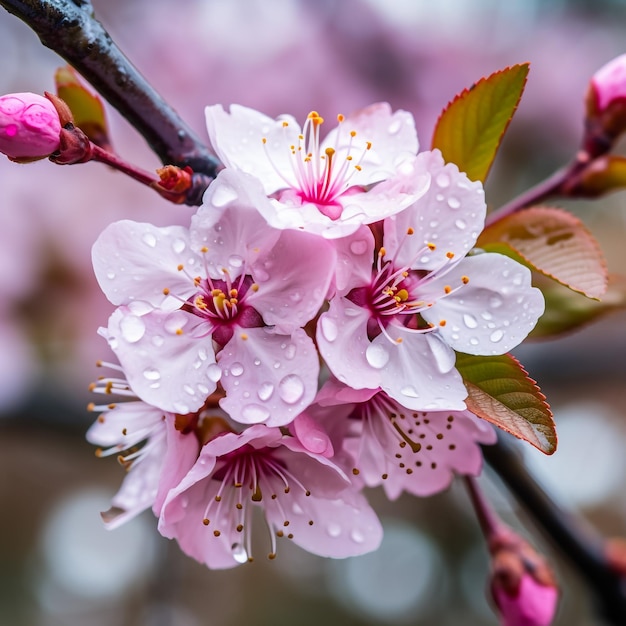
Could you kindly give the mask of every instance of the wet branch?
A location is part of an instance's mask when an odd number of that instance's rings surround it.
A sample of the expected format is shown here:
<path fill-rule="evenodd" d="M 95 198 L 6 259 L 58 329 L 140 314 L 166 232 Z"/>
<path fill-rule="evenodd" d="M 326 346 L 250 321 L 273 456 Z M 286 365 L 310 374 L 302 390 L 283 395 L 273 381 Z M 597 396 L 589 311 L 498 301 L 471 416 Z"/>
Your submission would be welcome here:
<path fill-rule="evenodd" d="M 498 433 L 498 441 L 494 446 L 483 446 L 484 457 L 524 508 L 526 513 L 543 532 L 550 542 L 557 547 L 585 582 L 591 592 L 600 613 L 609 623 L 618 626 L 626 625 L 626 579 L 610 567 L 607 557 L 604 540 L 553 501 L 528 473 L 519 455 L 510 441 Z"/>
<path fill-rule="evenodd" d="M 71 65 L 113 106 L 137 129 L 164 164 L 173 164 L 181 167 L 190 166 L 194 172 L 214 178 L 219 163 L 193 131 L 147 82 L 120 50 L 100 23 L 96 20 L 89 0 L 0 0 L 0 5 L 24 21 L 39 37 L 43 44 L 61 56 Z"/>

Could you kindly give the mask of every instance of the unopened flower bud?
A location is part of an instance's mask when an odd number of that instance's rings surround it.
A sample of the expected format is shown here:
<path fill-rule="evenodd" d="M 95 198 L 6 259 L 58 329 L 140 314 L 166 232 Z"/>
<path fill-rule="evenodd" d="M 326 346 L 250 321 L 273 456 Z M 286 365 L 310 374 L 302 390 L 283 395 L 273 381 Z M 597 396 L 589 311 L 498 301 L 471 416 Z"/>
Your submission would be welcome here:
<path fill-rule="evenodd" d="M 612 147 L 614 140 L 626 130 L 626 53 L 614 59 L 599 69 L 591 78 L 586 98 L 586 146 L 592 157 L 606 152 Z"/>
<path fill-rule="evenodd" d="M 505 535 L 501 535 L 491 544 L 492 560 L 492 569 L 491 590 L 493 597 L 501 616 L 503 626 L 548 626 L 552 623 L 558 606 L 559 592 L 551 570 L 543 557 L 526 542 L 512 533 Z"/>
<path fill-rule="evenodd" d="M 0 96 L 0 151 L 13 160 L 24 161 L 34 160 L 48 156 L 58 150 L 60 143 L 61 123 L 56 109 L 52 102 L 45 97 L 32 93 L 16 93 Z"/>

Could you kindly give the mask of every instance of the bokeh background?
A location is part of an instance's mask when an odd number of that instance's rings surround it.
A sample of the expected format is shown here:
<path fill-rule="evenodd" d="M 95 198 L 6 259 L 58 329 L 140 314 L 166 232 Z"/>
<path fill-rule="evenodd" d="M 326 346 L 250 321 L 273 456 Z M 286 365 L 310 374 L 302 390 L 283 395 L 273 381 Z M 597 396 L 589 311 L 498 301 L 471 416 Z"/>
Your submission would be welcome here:
<path fill-rule="evenodd" d="M 0 161 L 0 624 L 15 626 L 113 626 L 358 625 L 389 624 L 473 626 L 498 624 L 485 599 L 487 557 L 461 484 L 426 501 L 407 497 L 389 504 L 377 490 L 370 493 L 387 529 L 383 546 L 376 554 L 345 561 L 322 560 L 285 544 L 274 563 L 262 560 L 227 572 L 210 572 L 180 553 L 176 545 L 159 537 L 150 512 L 113 532 L 104 531 L 98 518 L 121 481 L 122 471 L 113 460 L 97 460 L 83 436 L 93 416 L 86 412 L 89 382 L 97 376 L 95 360 L 110 357 L 106 343 L 95 334 L 112 309 L 97 288 L 90 266 L 90 246 L 105 225 L 123 217 L 160 224 L 187 223 L 192 210 L 167 204 L 150 191 L 96 163 L 60 168 L 45 161 L 26 166 Z M 486 186 L 488 203 L 495 208 L 570 159 L 579 143 L 588 77 L 601 65 L 626 50 L 626 2 L 615 0 L 224 0 L 93 0 L 95 11 L 118 43 L 150 81 L 203 137 L 203 106 L 213 103 L 242 103 L 274 116 L 287 111 L 302 119 L 312 108 L 331 118 L 383 99 L 415 114 L 422 148 L 429 148 L 433 126 L 442 107 L 460 90 L 507 64 L 532 62 L 527 90 Z M 520 444 L 530 468 L 552 496 L 606 536 L 626 536 L 626 314 L 617 312 L 576 333 L 547 343 L 528 344 L 515 352 L 552 402 L 560 438 L 559 451 L 549 459 Z M 62 63 L 18 20 L 0 8 L 0 93 L 53 90 L 53 72 Z M 553 557 L 564 591 L 558 626 L 601 626 L 582 583 L 529 522 L 489 470 L 481 481 L 503 517 Z M 594 203 L 557 202 L 578 214 L 602 243 L 611 272 L 626 274 L 626 195 L 622 191 Z M 160 165 L 133 130 L 109 108 L 114 146 L 125 158 L 149 170 Z"/>

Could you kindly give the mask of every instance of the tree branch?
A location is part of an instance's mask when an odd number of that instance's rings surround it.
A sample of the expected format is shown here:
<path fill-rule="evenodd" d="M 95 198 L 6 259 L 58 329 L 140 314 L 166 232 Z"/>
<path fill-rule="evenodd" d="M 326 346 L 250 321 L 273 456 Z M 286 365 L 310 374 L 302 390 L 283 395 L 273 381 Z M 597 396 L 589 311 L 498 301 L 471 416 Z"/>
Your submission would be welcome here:
<path fill-rule="evenodd" d="M 89 0 L 0 0 L 0 4 L 8 11 L 23 20 L 39 37 L 43 44 L 61 56 L 76 69 L 112 105 L 137 129 L 164 164 L 173 164 L 181 167 L 190 166 L 194 172 L 214 178 L 220 163 L 193 131 L 147 82 L 120 50 L 100 23 L 96 20 Z"/>
<path fill-rule="evenodd" d="M 589 529 L 583 527 L 576 517 L 562 509 L 534 480 L 528 473 L 518 453 L 510 442 L 498 432 L 498 441 L 494 446 L 483 446 L 484 457 L 522 505 L 526 512 L 576 570 L 591 591 L 603 617 L 616 626 L 626 625 L 626 582 L 620 574 L 611 568 L 607 559 L 604 540 Z"/>

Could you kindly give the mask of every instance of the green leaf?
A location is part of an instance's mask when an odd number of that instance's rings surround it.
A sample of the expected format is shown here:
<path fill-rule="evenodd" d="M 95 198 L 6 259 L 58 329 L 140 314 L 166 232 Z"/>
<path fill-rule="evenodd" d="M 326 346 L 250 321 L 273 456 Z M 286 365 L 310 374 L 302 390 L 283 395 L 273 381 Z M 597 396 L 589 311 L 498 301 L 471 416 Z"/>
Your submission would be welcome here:
<path fill-rule="evenodd" d="M 506 68 L 478 81 L 475 85 L 457 95 L 444 110 L 439 118 L 433 135 L 432 148 L 438 148 L 447 162 L 453 162 L 473 180 L 485 181 L 504 134 L 517 107 L 524 89 L 530 64 L 525 63 Z"/>
<path fill-rule="evenodd" d="M 528 338 L 542 339 L 551 338 L 569 332 L 574 331 L 613 311 L 626 309 L 626 278 L 619 276 L 609 276 L 608 288 L 601 301 L 592 300 L 541 276 L 537 276 L 532 282 L 543 292 L 547 308 Z"/>
<path fill-rule="evenodd" d="M 76 71 L 71 66 L 65 66 L 58 69 L 55 73 L 55 82 L 58 96 L 68 105 L 74 118 L 74 123 L 96 144 L 104 148 L 109 147 L 108 130 L 103 103 L 99 96 L 88 91 L 82 84 Z"/>
<path fill-rule="evenodd" d="M 579 219 L 568 212 L 560 209 L 548 207 L 532 207 L 505 217 L 486 228 L 478 239 L 477 246 L 489 251 L 508 253 L 502 249 L 502 244 L 511 248 L 523 261 L 525 265 L 588 297 L 597 299 L 606 292 L 608 277 L 605 259 L 596 240 Z"/>
<path fill-rule="evenodd" d="M 490 356 L 476 356 L 458 353 L 456 365 L 464 379 L 469 395 L 466 401 L 468 409 L 478 416 L 521 439 L 525 440 L 546 454 L 551 454 L 556 450 L 557 436 L 551 410 L 535 381 L 531 379 L 516 359 L 510 355 Z"/>

